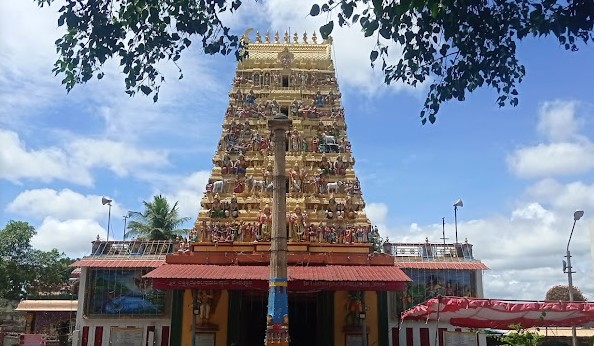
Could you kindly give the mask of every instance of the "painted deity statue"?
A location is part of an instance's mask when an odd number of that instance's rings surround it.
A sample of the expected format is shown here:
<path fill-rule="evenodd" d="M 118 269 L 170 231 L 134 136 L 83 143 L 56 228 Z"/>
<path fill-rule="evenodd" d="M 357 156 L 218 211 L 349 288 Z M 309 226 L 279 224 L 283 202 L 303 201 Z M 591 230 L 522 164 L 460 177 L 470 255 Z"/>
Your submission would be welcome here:
<path fill-rule="evenodd" d="M 227 154 L 225 154 L 220 164 L 222 174 L 226 174 L 230 173 L 232 166 L 233 168 L 233 163 L 229 155 Z"/>
<path fill-rule="evenodd" d="M 260 211 L 258 215 L 258 220 L 260 232 L 259 237 L 257 234 L 257 240 L 264 241 L 269 241 L 270 239 L 271 233 L 272 219 L 270 205 L 266 204 L 263 210 Z"/>
<path fill-rule="evenodd" d="M 296 241 L 304 241 L 304 237 L 306 228 L 307 219 L 307 215 L 302 211 L 300 207 L 296 207 L 293 212 L 290 216 L 289 219 L 291 227 L 291 231 L 290 238 Z"/>
<path fill-rule="evenodd" d="M 303 168 L 300 169 L 298 164 L 296 163 L 293 168 L 290 172 L 289 174 L 290 182 L 290 191 L 292 192 L 296 192 L 298 193 L 303 192 L 303 182 L 305 179 L 304 174 L 305 176 L 305 172 Z"/>
<path fill-rule="evenodd" d="M 217 194 L 216 194 L 213 199 L 212 205 L 210 211 L 210 215 L 212 218 L 223 217 L 224 217 L 224 206 L 220 199 L 219 195 Z"/>
<path fill-rule="evenodd" d="M 213 301 L 214 296 L 212 290 L 199 290 L 196 295 L 196 306 L 197 304 L 199 314 L 198 315 L 199 320 L 198 323 L 202 325 L 208 324 L 210 317 L 211 309 Z"/>

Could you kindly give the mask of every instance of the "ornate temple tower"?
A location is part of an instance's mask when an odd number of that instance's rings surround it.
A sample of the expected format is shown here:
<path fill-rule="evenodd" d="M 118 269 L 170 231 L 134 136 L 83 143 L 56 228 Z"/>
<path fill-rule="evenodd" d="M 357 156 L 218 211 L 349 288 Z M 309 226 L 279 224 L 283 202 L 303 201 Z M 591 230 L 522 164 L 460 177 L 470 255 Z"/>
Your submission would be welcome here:
<path fill-rule="evenodd" d="M 288 255 L 293 265 L 298 261 L 295 256 L 331 254 L 334 259 L 327 263 L 348 264 L 357 256 L 359 264 L 369 263 L 368 253 L 379 250 L 380 236 L 366 216 L 359 181 L 354 172 L 354 165 L 340 93 L 331 56 L 331 39 L 319 42 L 315 33 L 311 36 L 285 33 L 282 39 L 276 34 L 271 38 L 269 32 L 262 38 L 258 32 L 253 42 L 245 34 L 242 39 L 247 49 L 247 57 L 238 64 L 218 146 L 213 159 L 214 164 L 191 239 L 205 245 L 193 245 L 191 252 L 216 252 L 208 244 L 215 244 L 227 254 L 240 249 L 244 255 L 255 243 L 254 252 L 269 251 L 268 309 L 266 315 L 266 344 L 285 345 L 289 344 L 288 277 Z M 358 312 L 353 311 L 354 317 L 348 325 L 361 327 Z M 357 309 L 362 309 L 362 298 L 357 298 Z M 385 258 L 377 264 L 390 264 L 390 259 Z M 239 253 L 235 265 L 245 260 Z M 359 290 L 351 297 L 363 297 Z M 214 257 L 203 257 L 209 264 Z"/>
<path fill-rule="evenodd" d="M 214 165 L 195 227 L 201 242 L 268 242 L 271 238 L 273 174 L 274 161 L 272 136 L 267 124 L 278 113 L 286 114 L 293 124 L 286 135 L 286 223 L 289 242 L 310 242 L 340 244 L 371 243 L 377 235 L 365 213 L 359 180 L 355 175 L 353 158 L 334 68 L 331 56 L 331 41 L 318 42 L 315 32 L 310 38 L 304 33 L 301 40 L 295 32 L 292 37 L 286 32 L 281 40 L 277 32 L 272 39 L 268 33 L 262 38 L 258 32 L 253 43 L 245 37 L 249 56 L 238 64 L 219 144 L 213 159 Z"/>

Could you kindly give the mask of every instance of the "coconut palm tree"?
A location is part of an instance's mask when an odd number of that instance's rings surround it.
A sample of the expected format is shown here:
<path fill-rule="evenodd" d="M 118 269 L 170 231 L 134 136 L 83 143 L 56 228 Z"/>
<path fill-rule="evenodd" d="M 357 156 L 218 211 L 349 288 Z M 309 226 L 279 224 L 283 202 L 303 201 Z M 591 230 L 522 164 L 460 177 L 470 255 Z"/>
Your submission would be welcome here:
<path fill-rule="evenodd" d="M 143 201 L 145 212 L 130 212 L 129 216 L 131 220 L 127 226 L 126 237 L 134 237 L 145 238 L 151 240 L 164 240 L 175 239 L 176 236 L 183 234 L 186 230 L 179 227 L 191 218 L 185 217 L 180 217 L 178 211 L 178 201 L 171 208 L 165 196 L 159 195 L 155 195 L 151 202 Z"/>

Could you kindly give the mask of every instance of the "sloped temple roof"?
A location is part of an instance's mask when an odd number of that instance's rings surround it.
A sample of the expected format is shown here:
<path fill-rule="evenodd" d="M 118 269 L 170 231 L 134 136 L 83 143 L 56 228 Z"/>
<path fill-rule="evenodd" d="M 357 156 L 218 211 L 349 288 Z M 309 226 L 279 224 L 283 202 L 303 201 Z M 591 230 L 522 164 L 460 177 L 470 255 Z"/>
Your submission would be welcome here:
<path fill-rule="evenodd" d="M 332 290 L 341 289 L 364 290 L 403 290 L 405 282 L 412 280 L 398 268 L 391 266 L 355 266 L 329 265 L 327 266 L 288 266 L 288 290 Z M 164 289 L 179 288 L 227 288 L 268 289 L 269 270 L 268 266 L 207 265 L 170 264 L 166 264 L 150 272 L 143 277 L 152 279 L 155 287 Z"/>

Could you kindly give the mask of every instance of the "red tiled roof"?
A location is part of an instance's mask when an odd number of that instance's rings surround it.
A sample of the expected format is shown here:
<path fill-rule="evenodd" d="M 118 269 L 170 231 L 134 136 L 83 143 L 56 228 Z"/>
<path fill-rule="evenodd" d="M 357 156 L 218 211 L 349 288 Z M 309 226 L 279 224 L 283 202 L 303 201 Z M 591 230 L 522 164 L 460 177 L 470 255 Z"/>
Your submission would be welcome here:
<path fill-rule="evenodd" d="M 288 266 L 288 280 L 349 281 L 380 281 L 391 282 L 396 281 L 405 282 L 412 280 L 398 268 L 386 266 Z M 269 280 L 269 266 L 239 266 L 199 265 L 167 264 L 156 269 L 145 275 L 146 278 L 159 279 L 180 279 L 184 278 L 191 279 L 214 280 L 228 279 L 231 280 Z"/>
<path fill-rule="evenodd" d="M 288 287 L 292 290 L 306 290 L 317 289 L 324 290 L 347 289 L 387 290 L 399 290 L 404 288 L 404 283 L 412 280 L 399 268 L 391 266 L 288 266 Z M 269 277 L 269 266 L 205 265 L 179 264 L 166 264 L 143 276 L 153 280 L 153 286 L 164 289 L 177 288 L 212 288 L 259 289 L 267 288 Z"/>
<path fill-rule="evenodd" d="M 288 274 L 289 280 L 308 280 L 331 281 L 385 281 L 399 281 L 403 282 L 412 281 L 409 277 L 400 270 L 396 271 L 390 266 L 328 266 L 306 267 L 296 267 L 288 267 Z"/>
<path fill-rule="evenodd" d="M 154 279 L 191 279 L 214 280 L 228 279 L 229 280 L 268 280 L 268 266 L 233 266 L 205 265 L 167 264 L 148 273 L 143 277 Z"/>
<path fill-rule="evenodd" d="M 82 259 L 72 264 L 71 263 L 71 267 L 87 267 L 110 268 L 121 268 L 119 267 L 132 268 L 136 267 L 139 268 L 156 268 L 160 266 L 165 263 L 165 259 L 154 260 L 138 259 L 88 259 Z"/>
<path fill-rule="evenodd" d="M 414 262 L 410 262 L 404 261 L 400 262 L 396 261 L 395 264 L 396 267 L 404 269 L 443 269 L 466 270 L 487 270 L 489 269 L 486 265 L 479 261 L 473 262 L 468 261 L 462 262 L 434 262 L 430 261 Z"/>

